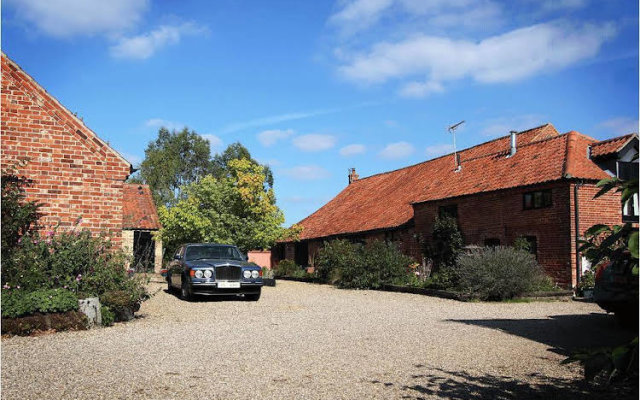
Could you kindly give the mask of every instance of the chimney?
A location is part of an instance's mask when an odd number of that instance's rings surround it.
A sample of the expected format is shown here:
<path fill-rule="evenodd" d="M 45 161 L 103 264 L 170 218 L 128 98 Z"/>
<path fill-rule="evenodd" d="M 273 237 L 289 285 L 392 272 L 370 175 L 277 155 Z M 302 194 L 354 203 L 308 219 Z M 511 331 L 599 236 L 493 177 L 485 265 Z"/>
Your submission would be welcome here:
<path fill-rule="evenodd" d="M 356 172 L 355 168 L 350 168 L 349 171 L 348 179 L 348 183 L 350 184 L 358 180 L 359 179 L 359 175 Z"/>
<path fill-rule="evenodd" d="M 516 142 L 517 136 L 516 136 L 518 132 L 516 131 L 510 131 L 510 157 L 516 154 L 517 149 Z"/>

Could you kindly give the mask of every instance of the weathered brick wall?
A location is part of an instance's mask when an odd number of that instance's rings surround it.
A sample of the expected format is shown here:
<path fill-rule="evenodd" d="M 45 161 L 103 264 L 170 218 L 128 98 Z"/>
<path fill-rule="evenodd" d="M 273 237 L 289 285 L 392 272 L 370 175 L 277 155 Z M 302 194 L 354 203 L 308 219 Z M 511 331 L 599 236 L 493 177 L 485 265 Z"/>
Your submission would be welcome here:
<path fill-rule="evenodd" d="M 416 231 L 422 235 L 426 241 L 431 240 L 431 230 L 440 205 L 457 204 L 459 226 L 466 244 L 476 244 L 483 246 L 485 239 L 498 238 L 502 245 L 511 245 L 518 236 L 533 236 L 537 237 L 538 261 L 555 281 L 564 286 L 570 286 L 572 277 L 571 243 L 570 188 L 569 182 L 561 182 L 526 188 L 520 188 L 470 196 L 455 199 L 418 204 L 414 206 Z M 523 210 L 523 193 L 549 188 L 552 190 L 552 206 L 547 208 Z"/>
<path fill-rule="evenodd" d="M 96 235 L 104 231 L 117 244 L 121 244 L 123 189 L 123 183 L 130 172 L 130 164 L 120 157 L 83 124 L 3 54 L 2 61 L 0 132 L 1 147 L 0 156 L 3 166 L 25 159 L 30 160 L 25 167 L 19 169 L 19 173 L 33 180 L 35 185 L 26 189 L 28 197 L 44 203 L 42 211 L 45 215 L 41 221 L 46 227 L 58 224 L 63 228 L 71 226 L 78 218 L 82 216 L 82 227 L 90 229 Z"/>

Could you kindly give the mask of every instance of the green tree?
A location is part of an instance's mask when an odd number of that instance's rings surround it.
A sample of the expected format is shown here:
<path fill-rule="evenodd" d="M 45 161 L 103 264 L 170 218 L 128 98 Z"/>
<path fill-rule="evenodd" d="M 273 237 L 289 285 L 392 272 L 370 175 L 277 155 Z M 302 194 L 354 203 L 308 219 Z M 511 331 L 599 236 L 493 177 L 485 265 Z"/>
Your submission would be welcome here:
<path fill-rule="evenodd" d="M 211 163 L 211 172 L 213 176 L 219 179 L 230 177 L 232 170 L 229 163 L 233 160 L 240 160 L 244 159 L 249 160 L 252 164 L 262 166 L 265 177 L 265 182 L 268 187 L 273 187 L 273 175 L 269 166 L 261 164 L 252 158 L 248 149 L 238 142 L 236 142 L 231 144 L 221 153 L 214 156 Z"/>
<path fill-rule="evenodd" d="M 181 243 L 190 242 L 213 242 L 237 245 L 243 251 L 270 247 L 288 231 L 281 227 L 284 221 L 283 212 L 276 206 L 274 192 L 266 182 L 267 177 L 262 166 L 248 159 L 232 159 L 228 161 L 226 176 L 219 178 L 209 175 L 184 187 L 183 196 L 171 208 L 163 206 L 159 208 L 159 216 L 163 227 L 160 232 L 160 236 L 168 248 L 172 249 Z"/>
<path fill-rule="evenodd" d="M 159 130 L 157 139 L 149 144 L 145 152 L 145 158 L 140 167 L 140 176 L 150 187 L 157 205 L 172 206 L 182 197 L 182 188 L 192 183 L 196 182 L 209 172 L 211 166 L 209 142 L 195 132 L 185 128 L 181 132 L 167 130 L 164 126 Z"/>

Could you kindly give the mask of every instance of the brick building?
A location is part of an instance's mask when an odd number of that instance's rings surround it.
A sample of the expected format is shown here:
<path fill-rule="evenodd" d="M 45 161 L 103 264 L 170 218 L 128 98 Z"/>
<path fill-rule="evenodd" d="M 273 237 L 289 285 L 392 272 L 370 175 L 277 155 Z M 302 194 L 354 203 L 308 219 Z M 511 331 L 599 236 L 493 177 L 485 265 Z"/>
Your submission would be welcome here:
<path fill-rule="evenodd" d="M 163 249 L 161 240 L 153 236 L 161 227 L 149 185 L 135 184 L 124 184 L 122 232 L 123 247 L 133 256 L 132 267 L 138 271 L 152 271 L 159 273 L 162 268 Z"/>
<path fill-rule="evenodd" d="M 44 214 L 40 222 L 45 228 L 58 225 L 62 229 L 69 228 L 81 217 L 81 228 L 89 229 L 96 235 L 105 232 L 116 245 L 126 245 L 123 240 L 124 183 L 132 171 L 131 164 L 67 109 L 2 52 L 1 67 L 0 159 L 4 167 L 20 162 L 25 166 L 18 169 L 17 173 L 33 180 L 33 185 L 26 188 L 27 198 L 44 203 L 40 211 Z M 148 229 L 147 225 L 137 226 L 128 223 L 127 229 Z"/>
<path fill-rule="evenodd" d="M 623 210 L 619 194 L 610 193 L 597 199 L 592 198 L 598 190 L 595 185 L 599 180 L 611 176 L 638 175 L 637 160 L 632 162 L 632 154 L 637 153 L 638 137 L 633 134 L 601 142 L 574 131 L 560 135 L 550 123 L 542 126 L 496 139 L 467 149 L 404 168 L 360 179 L 353 168 L 349 175 L 349 185 L 332 200 L 298 224 L 304 228 L 299 241 L 280 244 L 276 249 L 276 257 L 293 259 L 300 265 L 312 264 L 315 255 L 325 240 L 340 238 L 363 242 L 381 240 L 395 242 L 403 252 L 422 261 L 422 242 L 429 242 L 436 215 L 447 213 L 456 217 L 466 245 L 511 245 L 517 237 L 522 237 L 529 241 L 538 261 L 557 282 L 565 286 L 574 285 L 587 263 L 576 251 L 576 240 L 594 223 L 619 224 L 623 219 Z M 637 219 L 637 198 L 624 208 L 625 219 Z"/>

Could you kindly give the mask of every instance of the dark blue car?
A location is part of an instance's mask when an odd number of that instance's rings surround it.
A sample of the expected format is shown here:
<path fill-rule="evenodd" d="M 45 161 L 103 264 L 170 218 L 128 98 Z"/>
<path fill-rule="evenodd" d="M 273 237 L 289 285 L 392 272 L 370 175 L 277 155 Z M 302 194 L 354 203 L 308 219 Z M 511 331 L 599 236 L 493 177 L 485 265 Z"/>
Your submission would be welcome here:
<path fill-rule="evenodd" d="M 210 243 L 201 243 L 197 244 L 186 244 L 179 247 L 167 268 L 166 277 L 169 291 L 180 289 L 181 298 L 189 300 L 195 295 L 242 295 L 245 299 L 253 301 L 259 300 L 263 284 L 261 267 L 247 261 L 246 257 L 235 246 Z"/>

